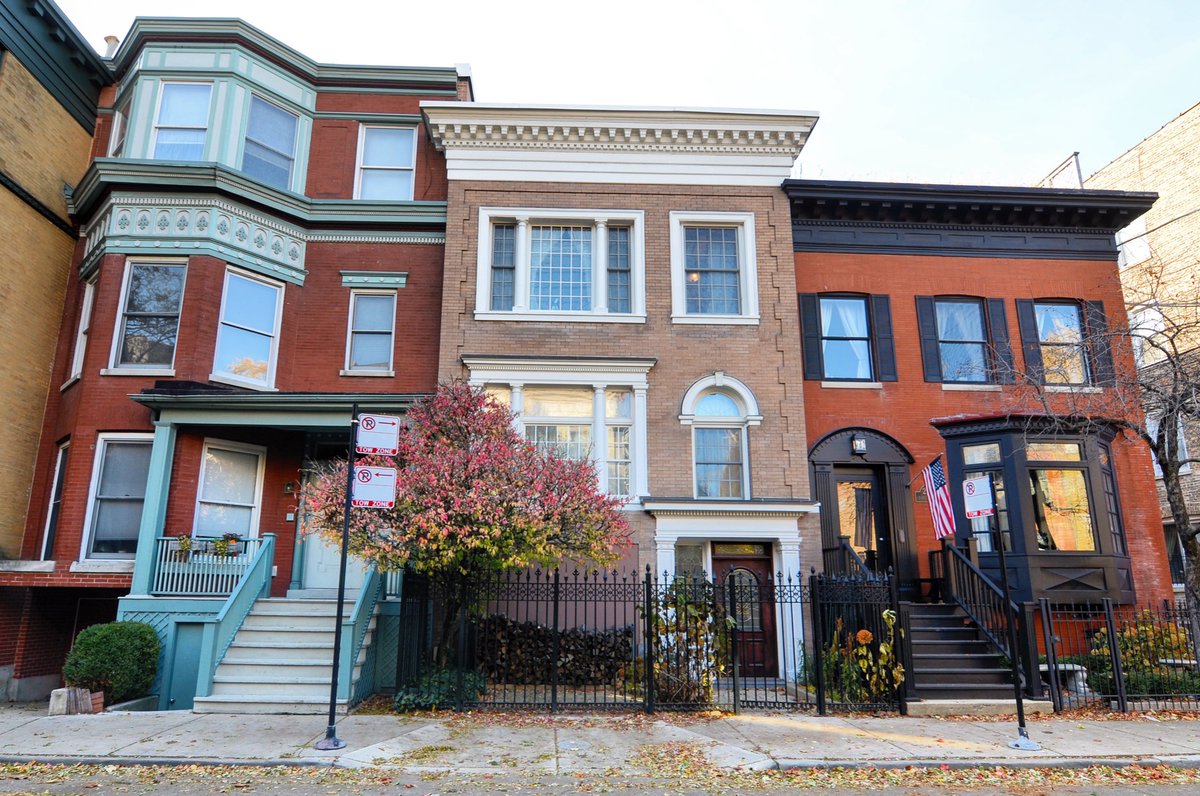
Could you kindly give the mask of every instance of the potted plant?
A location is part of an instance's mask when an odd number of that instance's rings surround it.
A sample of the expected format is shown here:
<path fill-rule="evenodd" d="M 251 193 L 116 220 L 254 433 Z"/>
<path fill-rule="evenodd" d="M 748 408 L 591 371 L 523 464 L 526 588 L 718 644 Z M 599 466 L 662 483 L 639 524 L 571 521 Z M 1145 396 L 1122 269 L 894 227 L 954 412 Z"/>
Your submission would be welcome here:
<path fill-rule="evenodd" d="M 175 538 L 175 543 L 174 556 L 175 560 L 185 562 L 189 560 L 193 545 L 193 541 L 191 535 L 182 535 Z"/>
<path fill-rule="evenodd" d="M 240 552 L 239 547 L 242 538 L 239 533 L 228 532 L 222 535 L 222 540 L 226 542 L 227 555 L 236 555 Z"/>

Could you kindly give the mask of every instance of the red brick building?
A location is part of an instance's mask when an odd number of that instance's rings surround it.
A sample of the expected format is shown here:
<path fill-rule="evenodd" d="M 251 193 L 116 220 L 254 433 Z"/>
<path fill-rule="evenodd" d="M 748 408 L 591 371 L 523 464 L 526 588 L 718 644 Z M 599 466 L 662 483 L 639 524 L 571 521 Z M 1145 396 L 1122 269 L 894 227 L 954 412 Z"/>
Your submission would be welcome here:
<path fill-rule="evenodd" d="M 347 67 L 317 63 L 239 20 L 141 19 L 108 62 L 114 83 L 101 94 L 90 167 L 74 191 L 71 210 L 82 232 L 67 293 L 21 556 L 25 566 L 0 573 L 5 623 L 15 629 L 14 678 L 52 689 L 75 633 L 94 622 L 121 616 L 149 621 L 161 630 L 170 668 L 179 618 L 217 610 L 228 592 L 166 612 L 149 609 L 145 599 L 206 592 L 204 583 L 164 580 L 179 537 L 193 537 L 199 554 L 228 532 L 241 536 L 243 565 L 271 533 L 275 540 L 269 594 L 322 594 L 336 585 L 336 555 L 316 540 L 301 544 L 296 501 L 308 464 L 343 450 L 351 407 L 402 412 L 414 394 L 432 391 L 436 383 L 446 192 L 444 157 L 428 143 L 418 105 L 423 98 L 470 99 L 470 80 L 452 68 Z"/>
<path fill-rule="evenodd" d="M 1155 195 L 1124 192 L 797 181 L 783 184 L 792 206 L 796 277 L 804 347 L 804 397 L 814 498 L 822 503 L 822 544 L 828 560 L 837 556 L 842 535 L 877 568 L 895 567 L 906 594 L 914 597 L 929 589 L 931 552 L 939 548 L 920 472 L 940 455 L 951 490 L 960 547 L 975 535 L 984 572 L 999 575 L 991 534 L 997 521 L 1007 540 L 1015 599 L 1151 601 L 1172 595 L 1149 454 L 1145 446 L 1117 431 L 1086 423 L 1074 433 L 1063 423 L 1046 424 L 1038 414 L 1067 415 L 1080 396 L 1101 401 L 1115 387 L 1114 370 L 1135 367 L 1125 338 L 1106 332 L 1126 327 L 1113 233 L 1147 210 Z M 990 473 L 998 489 L 996 518 L 967 520 L 960 486 L 963 476 Z"/>

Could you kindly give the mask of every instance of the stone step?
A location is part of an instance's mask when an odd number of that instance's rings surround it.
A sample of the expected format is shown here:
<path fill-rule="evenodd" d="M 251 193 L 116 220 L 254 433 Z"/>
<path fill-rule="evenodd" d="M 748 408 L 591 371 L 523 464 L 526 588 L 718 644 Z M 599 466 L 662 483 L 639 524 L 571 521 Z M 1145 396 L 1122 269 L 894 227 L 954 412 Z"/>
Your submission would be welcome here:
<path fill-rule="evenodd" d="M 194 701 L 193 712 L 198 713 L 246 714 L 297 714 L 316 715 L 328 713 L 328 692 L 322 697 L 262 696 L 228 695 L 196 697 Z M 338 700 L 336 706 L 337 714 L 344 714 L 348 712 L 347 700 Z"/>
<path fill-rule="evenodd" d="M 324 696 L 327 700 L 330 689 L 330 681 L 328 677 L 268 677 L 264 675 L 240 677 L 220 674 L 214 677 L 213 696 L 230 695 L 239 695 L 245 697 L 270 696 L 319 697 Z M 356 667 L 354 675 L 357 679 L 360 667 Z"/>
<path fill-rule="evenodd" d="M 974 685 L 978 684 L 991 685 L 995 684 L 1006 685 L 1011 688 L 1011 674 L 1009 670 L 997 667 L 993 668 L 919 668 L 914 659 L 914 681 L 918 690 L 928 685 L 948 684 L 953 685 Z"/>
<path fill-rule="evenodd" d="M 918 654 L 946 655 L 969 654 L 986 654 L 994 651 L 989 642 L 981 640 L 930 639 L 912 639 L 912 649 L 914 656 Z"/>
<path fill-rule="evenodd" d="M 912 657 L 914 669 L 918 672 L 939 668 L 950 669 L 958 668 L 963 669 L 976 669 L 1001 668 L 999 655 L 994 653 L 969 653 L 931 654 L 914 652 Z"/>
<path fill-rule="evenodd" d="M 227 657 L 218 667 L 219 676 L 241 677 L 254 676 L 265 670 L 277 672 L 284 668 L 300 677 L 312 677 L 323 678 L 327 683 L 332 674 L 332 648 L 327 659 L 320 663 L 315 660 L 289 660 L 272 657 L 262 657 L 231 660 Z"/>
<path fill-rule="evenodd" d="M 313 599 L 266 598 L 258 600 L 253 607 L 251 613 L 256 614 L 279 613 L 285 614 L 298 613 L 309 615 L 327 615 L 331 616 L 336 613 L 337 604 L 336 600 Z M 348 601 L 346 605 L 347 614 L 353 607 L 353 601 Z"/>
<path fill-rule="evenodd" d="M 919 684 L 915 689 L 918 698 L 927 699 L 998 699 L 1007 698 L 1011 701 L 1013 697 L 1013 687 L 1011 683 L 997 684 L 972 684 L 932 683 L 930 684 Z"/>

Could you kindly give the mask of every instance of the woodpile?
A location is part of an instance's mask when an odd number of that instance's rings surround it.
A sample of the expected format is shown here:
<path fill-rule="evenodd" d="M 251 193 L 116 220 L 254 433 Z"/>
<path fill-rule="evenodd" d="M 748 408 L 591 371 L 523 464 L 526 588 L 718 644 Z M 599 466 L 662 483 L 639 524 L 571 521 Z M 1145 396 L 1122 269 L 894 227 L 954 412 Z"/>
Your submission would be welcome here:
<path fill-rule="evenodd" d="M 614 684 L 622 677 L 624 669 L 634 658 L 634 631 L 632 626 L 603 630 L 576 628 L 556 630 L 534 622 L 519 622 L 495 614 L 480 622 L 478 641 L 481 661 L 491 682 L 514 684 L 551 684 L 555 663 L 555 638 L 558 642 L 557 672 L 559 685 L 599 685 Z"/>

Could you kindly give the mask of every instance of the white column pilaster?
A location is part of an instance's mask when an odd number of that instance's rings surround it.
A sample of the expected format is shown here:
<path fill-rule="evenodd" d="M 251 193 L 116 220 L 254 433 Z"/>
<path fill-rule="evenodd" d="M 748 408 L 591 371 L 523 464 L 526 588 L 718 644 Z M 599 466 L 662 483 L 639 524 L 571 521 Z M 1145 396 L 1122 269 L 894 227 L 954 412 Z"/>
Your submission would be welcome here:
<path fill-rule="evenodd" d="M 522 312 L 529 310 L 529 294 L 530 262 L 529 258 L 530 246 L 528 217 L 518 217 L 515 243 L 514 298 L 514 312 Z"/>
<path fill-rule="evenodd" d="M 664 578 L 664 572 L 667 579 L 673 578 L 675 573 L 675 539 L 656 539 L 656 562 L 654 570 L 654 578 Z"/>
<path fill-rule="evenodd" d="M 634 387 L 632 458 L 631 465 L 633 472 L 633 494 L 639 497 L 649 496 L 650 492 L 648 482 L 648 469 L 647 387 Z"/>
<path fill-rule="evenodd" d="M 607 314 L 607 222 L 603 218 L 596 221 L 592 255 L 593 291 L 592 312 L 599 314 Z"/>
<path fill-rule="evenodd" d="M 523 438 L 525 433 L 523 416 L 524 412 L 524 400 L 523 383 L 511 383 L 511 403 L 510 407 L 514 417 L 514 424 L 519 435 Z"/>
<path fill-rule="evenodd" d="M 594 465 L 596 469 L 599 489 L 602 494 L 608 492 L 607 441 L 606 416 L 606 390 L 603 384 L 594 385 L 592 429 L 592 456 Z"/>

